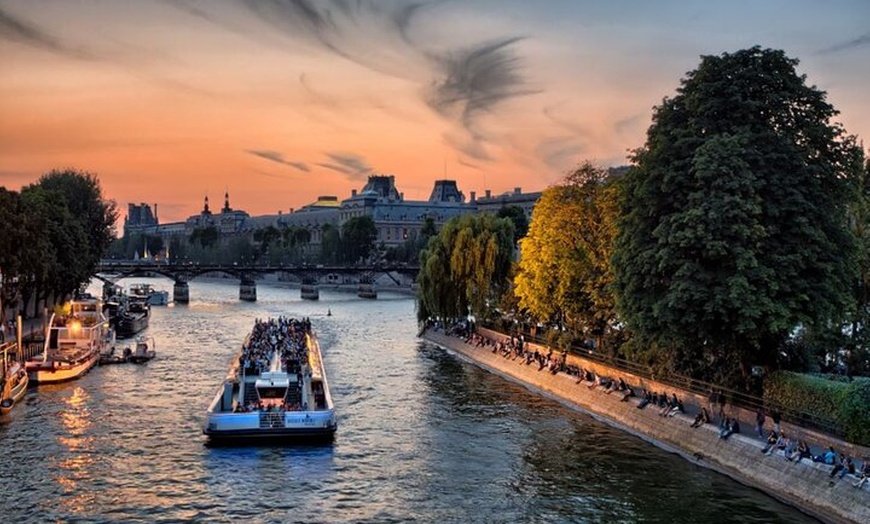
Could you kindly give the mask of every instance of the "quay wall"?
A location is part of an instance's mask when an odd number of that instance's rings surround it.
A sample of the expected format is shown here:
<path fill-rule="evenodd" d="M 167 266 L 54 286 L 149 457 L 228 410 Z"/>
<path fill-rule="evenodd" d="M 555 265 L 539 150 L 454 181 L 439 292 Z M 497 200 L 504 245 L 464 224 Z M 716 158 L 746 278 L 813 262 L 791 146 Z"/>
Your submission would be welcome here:
<path fill-rule="evenodd" d="M 695 429 L 689 427 L 694 417 L 680 414 L 672 418 L 658 417 L 658 409 L 637 409 L 637 398 L 622 403 L 620 394 L 608 395 L 596 389 L 590 390 L 586 383 L 577 383 L 575 378 L 562 373 L 552 375 L 546 369 L 539 371 L 536 364 L 527 365 L 492 352 L 491 348 L 475 347 L 439 331 L 428 329 L 421 336 L 425 339 L 454 352 L 463 358 L 489 371 L 588 414 L 596 419 L 633 434 L 663 449 L 680 455 L 689 461 L 724 474 L 744 484 L 757 488 L 827 523 L 870 523 L 870 491 L 866 486 L 860 490 L 852 487 L 855 477 L 848 475 L 830 485 L 830 466 L 803 461 L 797 464 L 785 460 L 780 452 L 765 456 L 760 451 L 764 442 L 751 435 L 752 427 L 741 426 L 742 434 L 736 434 L 725 440 L 718 438 L 718 428 L 709 423 Z M 657 391 L 667 391 L 698 405 L 706 405 L 706 399 L 691 398 L 692 394 L 583 360 L 573 363 L 611 377 L 622 377 L 632 386 L 644 385 Z M 500 339 L 503 335 L 490 332 L 481 334 Z"/>

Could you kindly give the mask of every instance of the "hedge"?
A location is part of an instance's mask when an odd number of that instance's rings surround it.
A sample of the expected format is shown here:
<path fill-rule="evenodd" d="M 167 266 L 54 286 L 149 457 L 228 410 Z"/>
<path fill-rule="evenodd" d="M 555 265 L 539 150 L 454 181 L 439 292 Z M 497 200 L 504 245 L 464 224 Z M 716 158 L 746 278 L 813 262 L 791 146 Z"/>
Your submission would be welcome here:
<path fill-rule="evenodd" d="M 791 418 L 797 416 L 800 420 L 790 420 L 799 424 L 812 421 L 816 425 L 828 426 L 831 430 L 845 437 L 848 441 L 865 446 L 870 445 L 870 379 L 859 378 L 849 382 L 834 381 L 819 377 L 789 372 L 779 371 L 770 375 L 765 379 L 764 390 L 764 402 L 771 410 L 776 409 L 783 411 L 785 416 Z"/>

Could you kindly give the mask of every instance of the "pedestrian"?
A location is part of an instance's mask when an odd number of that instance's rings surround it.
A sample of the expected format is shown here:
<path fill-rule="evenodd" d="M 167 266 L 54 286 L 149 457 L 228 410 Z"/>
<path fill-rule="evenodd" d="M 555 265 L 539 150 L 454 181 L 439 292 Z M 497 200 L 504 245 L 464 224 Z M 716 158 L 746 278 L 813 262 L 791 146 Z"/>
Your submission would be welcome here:
<path fill-rule="evenodd" d="M 764 425 L 766 418 L 763 408 L 759 407 L 756 413 L 756 425 L 755 429 L 759 437 L 764 437 Z"/>
<path fill-rule="evenodd" d="M 771 416 L 772 420 L 774 424 L 774 429 L 779 435 L 781 432 L 781 426 L 780 424 L 781 420 L 781 416 L 779 412 L 778 411 L 774 411 Z"/>

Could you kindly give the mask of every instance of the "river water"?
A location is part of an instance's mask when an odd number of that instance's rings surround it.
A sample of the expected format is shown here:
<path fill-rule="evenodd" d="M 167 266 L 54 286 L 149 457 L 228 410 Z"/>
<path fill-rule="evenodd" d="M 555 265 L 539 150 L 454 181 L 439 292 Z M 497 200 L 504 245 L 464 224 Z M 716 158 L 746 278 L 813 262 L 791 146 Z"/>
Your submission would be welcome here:
<path fill-rule="evenodd" d="M 413 299 L 383 292 L 376 301 L 365 301 L 350 293 L 322 290 L 320 302 L 301 302 L 298 289 L 259 283 L 257 303 L 238 302 L 238 285 L 232 281 L 192 281 L 189 306 L 154 307 L 147 334 L 156 340 L 157 359 L 147 364 L 98 367 L 76 382 L 32 389 L 6 420 L 0 421 L 0 522 L 186 521 L 234 522 L 726 522 L 791 523 L 815 521 L 759 492 L 736 483 L 481 370 L 417 338 Z M 334 443 L 328 445 L 211 448 L 201 433 L 202 416 L 238 347 L 256 319 L 281 315 L 310 318 L 319 336 L 340 425 Z M 136 279 L 170 290 L 168 279 Z"/>

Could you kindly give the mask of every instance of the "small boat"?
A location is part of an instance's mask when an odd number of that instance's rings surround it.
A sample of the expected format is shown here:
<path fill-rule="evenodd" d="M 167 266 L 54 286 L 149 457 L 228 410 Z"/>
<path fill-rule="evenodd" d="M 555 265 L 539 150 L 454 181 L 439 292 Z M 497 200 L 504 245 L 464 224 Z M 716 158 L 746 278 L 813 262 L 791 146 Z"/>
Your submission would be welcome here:
<path fill-rule="evenodd" d="M 62 316 L 55 322 L 56 315 L 52 314 L 49 320 L 45 345 L 42 352 L 26 362 L 25 367 L 30 380 L 38 384 L 54 383 L 77 379 L 82 376 L 99 362 L 101 354 L 114 344 L 114 335 L 106 318 L 103 314 L 100 300 L 90 295 L 80 295 L 69 304 L 69 313 Z"/>
<path fill-rule="evenodd" d="M 368 299 L 377 299 L 377 292 L 373 284 L 369 283 L 360 283 L 358 287 L 357 294 L 358 297 Z"/>
<path fill-rule="evenodd" d="M 142 331 L 148 327 L 150 316 L 150 305 L 146 298 L 130 295 L 125 305 L 118 309 L 115 326 L 118 338 L 129 338 Z"/>
<path fill-rule="evenodd" d="M 156 350 L 150 348 L 156 347 L 155 346 L 153 338 L 149 339 L 142 337 L 137 337 L 135 349 L 127 356 L 127 361 L 138 364 L 144 363 L 156 357 Z M 129 352 L 129 348 L 125 348 L 125 353 Z M 149 341 L 150 339 L 150 347 L 149 345 Z"/>
<path fill-rule="evenodd" d="M 154 289 L 150 284 L 144 283 L 130 285 L 129 290 L 130 297 L 137 297 L 146 299 L 150 306 L 168 305 L 169 301 L 169 295 L 168 291 Z"/>
<path fill-rule="evenodd" d="M 127 363 L 131 351 L 129 347 L 125 348 L 122 354 L 120 355 L 115 354 L 116 348 L 112 347 L 109 351 L 100 355 L 99 364 L 101 366 L 105 365 L 120 364 Z"/>
<path fill-rule="evenodd" d="M 15 360 L 11 364 L 8 360 L 8 345 L 4 350 L 4 359 L 2 367 L 2 375 L 0 375 L 0 416 L 5 416 L 11 411 L 16 403 L 25 395 L 29 382 L 29 378 L 25 367 Z"/>
<path fill-rule="evenodd" d="M 292 441 L 301 440 L 331 440 L 337 428 L 335 412 L 324 369 L 319 345 L 308 320 L 282 318 L 258 321 L 246 339 L 207 411 L 203 431 L 211 442 L 246 442 L 268 440 Z M 278 341 L 274 348 L 271 341 Z"/>
<path fill-rule="evenodd" d="M 306 300 L 319 300 L 319 290 L 316 284 L 302 284 L 300 289 L 300 293 L 301 299 Z"/>

